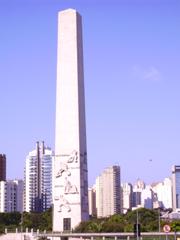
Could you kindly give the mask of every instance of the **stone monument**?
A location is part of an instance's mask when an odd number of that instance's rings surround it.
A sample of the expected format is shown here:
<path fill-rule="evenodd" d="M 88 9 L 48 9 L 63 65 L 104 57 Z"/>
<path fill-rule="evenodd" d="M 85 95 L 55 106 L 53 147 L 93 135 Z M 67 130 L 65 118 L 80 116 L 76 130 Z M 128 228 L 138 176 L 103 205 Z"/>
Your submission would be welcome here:
<path fill-rule="evenodd" d="M 56 102 L 56 118 L 55 141 L 55 154 L 53 166 L 53 232 L 69 231 L 73 229 L 82 221 L 88 220 L 89 216 L 88 209 L 88 181 L 87 160 L 86 137 L 85 112 L 84 82 L 83 63 L 82 30 L 82 26 L 81 17 L 77 11 L 73 9 L 69 9 L 59 12 L 58 19 L 58 43 L 57 66 L 57 79 Z"/>

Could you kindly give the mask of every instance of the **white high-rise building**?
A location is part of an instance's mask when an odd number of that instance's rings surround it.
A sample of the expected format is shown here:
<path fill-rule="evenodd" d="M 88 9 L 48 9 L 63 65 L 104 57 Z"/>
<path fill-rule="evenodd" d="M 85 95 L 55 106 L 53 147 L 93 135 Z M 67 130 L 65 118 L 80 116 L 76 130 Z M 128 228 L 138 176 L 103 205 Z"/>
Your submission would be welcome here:
<path fill-rule="evenodd" d="M 97 217 L 106 217 L 111 216 L 111 215 L 120 213 L 121 209 L 120 202 L 120 167 L 118 166 L 114 166 L 106 168 L 100 176 L 96 178 L 96 201 L 97 213 Z"/>
<path fill-rule="evenodd" d="M 122 213 L 126 213 L 128 210 L 132 208 L 132 184 L 128 183 L 122 183 L 121 188 L 121 193 L 122 201 L 121 199 L 122 209 Z"/>
<path fill-rule="evenodd" d="M 97 215 L 96 204 L 96 193 L 95 186 L 94 186 L 90 188 L 88 188 L 88 194 L 89 210 L 89 215 L 91 216 L 95 216 Z"/>
<path fill-rule="evenodd" d="M 82 27 L 82 22 L 80 14 L 75 9 L 68 9 L 63 11 L 59 12 L 58 21 L 58 44 L 57 65 L 56 110 L 55 150 L 55 155 L 53 167 L 53 231 L 69 231 L 73 229 L 81 222 L 89 219 L 88 204 L 88 179 L 87 160 L 86 137 L 85 114 L 84 80 L 83 65 Z"/>
<path fill-rule="evenodd" d="M 6 182 L 4 181 L 0 181 L 0 212 L 7 212 L 7 202 L 6 191 L 7 193 Z"/>
<path fill-rule="evenodd" d="M 25 174 L 24 183 L 25 181 L 24 195 L 25 193 L 24 200 L 24 211 L 29 212 L 31 211 L 40 212 L 44 211 L 51 207 L 52 203 L 52 160 L 53 154 L 52 150 L 48 147 L 45 146 L 43 141 L 40 145 L 38 141 L 35 150 L 31 151 L 28 155 L 26 159 Z"/>
<path fill-rule="evenodd" d="M 96 205 L 97 217 L 102 217 L 103 215 L 103 180 L 101 176 L 98 176 L 96 179 L 95 187 L 96 195 Z"/>
<path fill-rule="evenodd" d="M 159 182 L 155 184 L 152 184 L 152 189 L 154 193 L 155 197 L 154 206 L 154 208 L 159 208 L 159 207 L 167 209 L 170 208 L 172 208 L 172 182 L 170 178 L 165 178 L 163 182 Z"/>
<path fill-rule="evenodd" d="M 172 188 L 173 196 L 172 194 L 173 206 L 173 211 L 175 211 L 180 212 L 180 165 L 176 165 L 172 166 Z"/>
<path fill-rule="evenodd" d="M 132 205 L 132 209 L 140 208 L 143 207 L 142 202 L 142 192 L 145 188 L 145 184 L 141 179 L 137 179 L 137 180 L 133 187 L 133 192 Z"/>
<path fill-rule="evenodd" d="M 22 212 L 23 210 L 23 180 L 9 180 L 7 181 L 0 181 L 0 212 L 13 212 L 17 211 L 18 212 Z"/>
<path fill-rule="evenodd" d="M 152 209 L 153 207 L 153 193 L 152 189 L 150 185 L 146 185 L 144 189 L 142 189 L 141 196 L 141 205 L 143 208 Z"/>

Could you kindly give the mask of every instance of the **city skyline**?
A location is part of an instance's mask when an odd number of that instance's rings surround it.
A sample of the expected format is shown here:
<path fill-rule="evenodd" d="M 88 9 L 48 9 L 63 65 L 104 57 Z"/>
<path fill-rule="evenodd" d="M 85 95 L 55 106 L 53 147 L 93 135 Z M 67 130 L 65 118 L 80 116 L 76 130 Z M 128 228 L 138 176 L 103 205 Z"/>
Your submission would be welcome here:
<path fill-rule="evenodd" d="M 1 17 L 0 28 L 2 32 L 0 51 L 1 55 L 0 66 L 0 77 L 3 90 L 0 97 L 1 109 L 1 122 L 0 129 L 1 133 L 0 152 L 6 154 L 7 178 L 23 178 L 23 171 L 26 155 L 32 148 L 35 141 L 44 140 L 54 151 L 55 99 L 56 69 L 57 12 L 66 8 L 74 8 L 81 13 L 83 20 L 84 57 L 87 139 L 87 149 L 89 176 L 89 185 L 91 186 L 101 171 L 110 165 L 119 164 L 122 170 L 122 181 L 135 182 L 138 177 L 148 183 L 155 181 L 160 181 L 171 175 L 171 165 L 178 165 L 180 157 L 179 151 L 180 139 L 180 114 L 178 104 L 180 100 L 179 91 L 180 84 L 178 80 L 179 76 L 178 64 L 180 60 L 180 31 L 178 27 L 180 2 L 176 1 L 135 1 L 99 1 L 99 3 L 78 1 L 44 1 L 28 1 L 24 3 L 20 0 L 12 2 L 3 0 L 0 4 L 0 13 Z M 19 168 L 10 167 L 18 164 Z M 153 176 L 148 173 L 153 172 Z"/>

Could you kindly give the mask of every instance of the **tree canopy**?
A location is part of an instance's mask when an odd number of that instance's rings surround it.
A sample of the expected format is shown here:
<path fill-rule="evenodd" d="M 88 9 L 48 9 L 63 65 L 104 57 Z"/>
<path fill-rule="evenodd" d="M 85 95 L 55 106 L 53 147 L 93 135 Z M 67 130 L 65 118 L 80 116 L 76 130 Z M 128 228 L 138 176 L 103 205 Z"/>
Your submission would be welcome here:
<path fill-rule="evenodd" d="M 134 232 L 134 226 L 137 222 L 137 215 L 138 217 L 138 222 L 141 226 L 141 232 L 152 232 L 159 231 L 159 213 L 157 210 L 153 210 L 142 208 L 134 211 L 129 211 L 125 214 L 118 214 L 105 218 L 92 218 L 88 221 L 80 223 L 73 231 L 76 232 L 85 232 L 89 233 L 94 232 L 94 233 L 107 232 Z M 9 229 L 7 230 L 15 231 L 15 228 L 19 228 L 19 232 L 22 226 L 23 230 L 27 228 L 29 229 L 33 228 L 35 232 L 38 228 L 41 231 L 52 231 L 52 209 L 50 209 L 45 212 L 41 213 L 37 213 L 33 212 L 29 213 L 25 212 L 21 214 L 21 213 L 17 212 L 9 213 L 0 213 L 0 232 L 4 232 L 5 227 Z M 180 220 L 175 220 L 167 221 L 161 219 L 161 232 L 164 225 L 168 223 L 170 226 L 172 231 L 180 231 Z"/>

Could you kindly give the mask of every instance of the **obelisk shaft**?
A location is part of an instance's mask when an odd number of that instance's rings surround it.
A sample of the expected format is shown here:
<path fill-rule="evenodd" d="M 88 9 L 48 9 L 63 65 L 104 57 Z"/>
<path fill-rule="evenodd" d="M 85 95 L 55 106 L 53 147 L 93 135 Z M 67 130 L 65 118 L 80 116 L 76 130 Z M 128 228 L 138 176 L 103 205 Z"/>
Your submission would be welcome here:
<path fill-rule="evenodd" d="M 69 9 L 59 13 L 58 24 L 58 43 L 57 66 L 57 82 L 56 105 L 56 119 L 55 142 L 55 151 L 53 187 L 53 200 L 54 204 L 53 223 L 53 231 L 68 231 L 77 226 L 80 222 L 88 219 L 88 189 L 86 137 L 85 114 L 84 84 L 83 63 L 82 30 L 81 16 L 74 9 Z"/>

